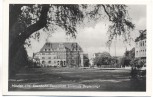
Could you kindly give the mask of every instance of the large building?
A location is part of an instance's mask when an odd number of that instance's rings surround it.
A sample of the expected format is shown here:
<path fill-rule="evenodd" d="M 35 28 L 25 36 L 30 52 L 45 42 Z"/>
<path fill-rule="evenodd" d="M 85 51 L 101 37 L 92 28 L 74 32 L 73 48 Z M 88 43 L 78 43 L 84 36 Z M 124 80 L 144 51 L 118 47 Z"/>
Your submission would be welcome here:
<path fill-rule="evenodd" d="M 82 48 L 77 44 L 79 43 L 73 43 L 75 42 L 71 43 L 69 42 L 53 43 L 47 42 L 42 48 L 39 52 L 34 54 L 34 58 L 38 60 L 39 58 L 39 66 L 44 67 L 50 66 L 67 67 L 82 67 L 83 65 L 83 52 Z"/>
<path fill-rule="evenodd" d="M 143 62 L 146 63 L 146 30 L 141 30 L 140 32 L 140 36 L 135 39 L 135 58 L 139 58 L 142 59 Z"/>

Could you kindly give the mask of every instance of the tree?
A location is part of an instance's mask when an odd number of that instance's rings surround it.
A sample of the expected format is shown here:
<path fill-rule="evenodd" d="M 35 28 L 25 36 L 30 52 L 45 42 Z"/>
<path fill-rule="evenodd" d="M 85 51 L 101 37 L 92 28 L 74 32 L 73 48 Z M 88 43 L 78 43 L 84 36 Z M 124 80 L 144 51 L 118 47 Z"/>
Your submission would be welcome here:
<path fill-rule="evenodd" d="M 109 65 L 117 65 L 119 61 L 117 57 L 111 57 L 111 64 Z"/>
<path fill-rule="evenodd" d="M 123 67 L 133 65 L 131 63 L 135 58 L 135 48 L 133 48 L 129 51 L 125 51 L 124 55 L 122 59 L 122 63 L 121 61 Z"/>
<path fill-rule="evenodd" d="M 21 48 L 24 49 L 24 47 L 23 47 L 25 44 L 29 46 L 30 45 L 30 41 L 28 41 L 29 38 L 33 38 L 39 40 L 40 35 L 39 30 L 50 31 L 52 31 L 56 29 L 56 27 L 60 27 L 64 29 L 66 32 L 66 34 L 71 36 L 75 38 L 76 37 L 77 29 L 76 31 L 77 26 L 81 21 L 82 23 L 84 19 L 87 15 L 91 19 L 99 18 L 100 17 L 102 12 L 106 14 L 107 17 L 108 15 L 108 19 L 112 24 L 109 28 L 109 37 L 108 44 L 110 45 L 113 38 L 118 36 L 119 35 L 123 35 L 125 39 L 123 40 L 126 41 L 127 39 L 127 33 L 129 36 L 129 31 L 134 28 L 134 24 L 130 21 L 126 8 L 128 6 L 124 5 L 102 5 L 104 4 L 99 5 L 84 5 L 72 4 L 68 5 L 58 4 L 44 4 L 40 5 L 28 4 L 10 4 L 9 7 L 10 11 L 9 12 L 9 75 L 11 76 L 15 74 L 15 73 L 16 72 L 12 73 L 15 69 L 14 67 L 23 67 L 15 63 L 13 66 L 13 63 L 15 56 L 16 58 L 18 52 Z M 90 6 L 94 10 L 87 11 Z"/>
<path fill-rule="evenodd" d="M 136 58 L 132 60 L 131 61 L 131 66 L 134 68 L 138 69 L 142 68 L 144 64 L 141 59 L 142 58 Z"/>
<path fill-rule="evenodd" d="M 94 59 L 94 65 L 95 63 L 98 67 L 102 65 L 110 65 L 111 63 L 111 56 L 108 52 L 104 52 L 102 53 Z"/>

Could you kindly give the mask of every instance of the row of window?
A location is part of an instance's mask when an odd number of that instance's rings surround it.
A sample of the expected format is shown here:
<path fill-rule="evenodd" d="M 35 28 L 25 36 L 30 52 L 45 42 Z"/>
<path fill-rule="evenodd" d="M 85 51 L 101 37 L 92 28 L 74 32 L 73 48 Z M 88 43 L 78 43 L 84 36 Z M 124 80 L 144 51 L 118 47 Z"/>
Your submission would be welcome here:
<path fill-rule="evenodd" d="M 55 55 L 56 54 L 57 55 L 57 54 L 66 54 L 65 52 L 39 53 L 38 55 Z M 67 53 L 68 54 L 68 53 Z"/>
<path fill-rule="evenodd" d="M 66 63 L 66 61 L 42 61 L 42 64 L 48 64 L 46 63 L 51 64 L 52 63 L 56 64 L 57 63 L 59 65 L 65 65 Z"/>
<path fill-rule="evenodd" d="M 56 56 L 54 57 L 42 57 L 42 59 L 66 59 L 66 56 Z"/>
<path fill-rule="evenodd" d="M 62 54 L 66 55 L 65 54 L 69 55 L 73 54 L 71 55 L 77 55 L 81 53 L 77 52 L 53 52 L 51 53 L 39 53 L 36 55 L 64 55 Z"/>
<path fill-rule="evenodd" d="M 136 43 L 136 47 L 140 47 L 139 46 L 141 47 L 146 46 L 146 40 L 141 41 L 137 42 Z"/>
<path fill-rule="evenodd" d="M 147 54 L 146 53 L 146 49 L 144 50 L 136 51 L 136 56 L 143 55 Z"/>
<path fill-rule="evenodd" d="M 44 51 L 63 51 L 65 49 L 59 49 L 55 50 L 49 49 L 44 49 Z"/>
<path fill-rule="evenodd" d="M 53 50 L 51 49 L 45 49 L 42 51 L 64 51 L 66 50 L 62 48 L 60 49 Z M 81 51 L 78 49 L 71 49 L 71 51 Z"/>

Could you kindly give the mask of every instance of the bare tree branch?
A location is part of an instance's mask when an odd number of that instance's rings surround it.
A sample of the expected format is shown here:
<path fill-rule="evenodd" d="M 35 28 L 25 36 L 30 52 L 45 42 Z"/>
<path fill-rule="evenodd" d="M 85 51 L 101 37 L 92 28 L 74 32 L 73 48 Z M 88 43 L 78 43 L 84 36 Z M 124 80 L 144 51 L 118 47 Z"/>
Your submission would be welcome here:
<path fill-rule="evenodd" d="M 109 18 L 109 21 L 113 21 L 111 19 L 111 17 L 109 13 L 106 9 L 105 5 L 102 5 L 104 9 L 105 12 Z"/>

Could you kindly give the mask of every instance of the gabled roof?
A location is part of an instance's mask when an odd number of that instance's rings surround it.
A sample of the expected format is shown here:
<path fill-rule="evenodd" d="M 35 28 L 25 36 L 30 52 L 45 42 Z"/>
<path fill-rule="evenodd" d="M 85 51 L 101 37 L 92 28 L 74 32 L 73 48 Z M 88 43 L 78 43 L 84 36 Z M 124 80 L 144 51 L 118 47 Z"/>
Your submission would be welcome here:
<path fill-rule="evenodd" d="M 40 52 L 49 52 L 56 51 L 59 47 L 61 44 L 65 50 L 68 50 L 73 51 L 78 50 L 82 52 L 83 51 L 82 48 L 77 44 L 79 43 L 73 42 L 52 42 L 54 43 L 50 42 L 46 42 L 48 43 L 45 43 L 43 47 L 41 48 Z M 48 49 L 47 50 L 47 51 L 44 51 L 44 49 Z M 48 51 L 49 50 L 50 48 L 50 51 Z"/>

